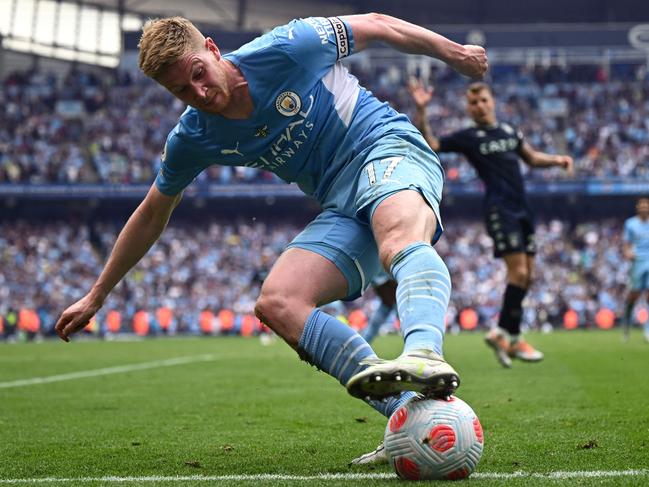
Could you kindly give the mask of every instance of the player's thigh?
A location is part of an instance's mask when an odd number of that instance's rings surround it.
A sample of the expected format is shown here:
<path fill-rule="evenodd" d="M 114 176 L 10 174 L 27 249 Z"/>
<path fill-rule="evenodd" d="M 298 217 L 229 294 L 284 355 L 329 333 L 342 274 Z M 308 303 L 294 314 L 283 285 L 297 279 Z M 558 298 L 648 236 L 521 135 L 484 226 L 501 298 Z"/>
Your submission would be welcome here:
<path fill-rule="evenodd" d="M 419 193 L 428 206 L 432 208 L 439 222 L 439 206 L 442 196 L 444 173 L 439 159 L 421 136 L 409 133 L 385 135 L 372 148 L 369 152 L 360 154 L 349 166 L 356 168 L 353 201 L 353 210 L 363 221 L 371 222 L 376 208 L 388 197 L 402 191 L 413 190 Z M 405 217 L 414 215 L 414 209 L 405 209 Z M 341 194 L 345 194 L 344 188 L 341 188 Z"/>
<path fill-rule="evenodd" d="M 409 245 L 416 242 L 431 242 L 436 232 L 437 226 L 437 216 L 418 190 L 409 189 L 398 191 L 388 196 L 377 204 L 372 216 L 372 228 L 377 244 L 381 261 L 386 269 L 389 268 L 395 255 Z"/>
<path fill-rule="evenodd" d="M 332 210 L 325 210 L 300 233 L 289 245 L 289 249 L 293 248 L 305 250 L 317 254 L 328 261 L 342 274 L 346 286 L 342 294 L 340 289 L 336 289 L 336 295 L 326 294 L 319 296 L 318 305 L 338 299 L 352 300 L 360 296 L 367 287 L 380 268 L 377 251 L 376 243 L 372 234 L 370 227 L 354 217 L 347 216 Z M 302 275 L 305 271 L 301 269 L 297 275 Z M 313 274 L 312 278 L 317 279 L 317 274 Z"/>
<path fill-rule="evenodd" d="M 443 229 L 439 215 L 439 207 L 443 186 L 443 172 L 437 156 L 427 145 L 421 137 L 404 135 L 400 137 L 386 137 L 368 157 L 359 176 L 355 203 L 360 217 L 370 222 L 378 245 L 382 263 L 387 270 L 394 255 L 410 244 L 419 241 L 434 243 L 441 235 Z"/>
<path fill-rule="evenodd" d="M 526 253 L 527 257 L 527 261 L 528 281 L 530 281 L 534 278 L 535 272 L 535 254 Z"/>
<path fill-rule="evenodd" d="M 507 282 L 516 286 L 526 289 L 529 288 L 531 276 L 531 267 L 530 256 L 524 252 L 519 251 L 515 252 L 509 252 L 503 255 L 503 260 L 505 261 L 507 268 Z"/>
<path fill-rule="evenodd" d="M 333 262 L 319 254 L 310 250 L 293 247 L 286 250 L 282 253 L 271 269 L 262 287 L 262 295 L 279 294 L 292 301 L 298 301 L 307 305 L 314 306 L 345 297 L 347 290 L 347 283 L 343 274 Z"/>

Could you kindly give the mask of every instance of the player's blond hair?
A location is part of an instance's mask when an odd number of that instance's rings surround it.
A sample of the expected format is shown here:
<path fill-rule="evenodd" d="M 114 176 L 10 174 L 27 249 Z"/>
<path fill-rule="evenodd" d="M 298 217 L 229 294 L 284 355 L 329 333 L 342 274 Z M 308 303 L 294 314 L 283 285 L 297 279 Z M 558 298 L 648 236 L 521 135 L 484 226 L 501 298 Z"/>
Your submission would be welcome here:
<path fill-rule="evenodd" d="M 138 44 L 139 52 L 138 65 L 146 76 L 156 79 L 170 66 L 180 59 L 186 53 L 200 49 L 204 45 L 205 38 L 192 22 L 182 17 L 177 16 L 167 18 L 149 19 L 142 28 L 142 35 Z"/>

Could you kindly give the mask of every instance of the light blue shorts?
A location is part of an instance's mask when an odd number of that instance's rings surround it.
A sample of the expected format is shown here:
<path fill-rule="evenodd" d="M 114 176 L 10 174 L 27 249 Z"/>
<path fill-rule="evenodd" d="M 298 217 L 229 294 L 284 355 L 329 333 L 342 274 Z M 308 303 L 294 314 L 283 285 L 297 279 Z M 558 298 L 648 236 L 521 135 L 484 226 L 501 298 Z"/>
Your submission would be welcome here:
<path fill-rule="evenodd" d="M 630 278 L 630 285 L 633 290 L 649 290 L 649 260 L 643 259 L 634 261 L 631 269 Z"/>
<path fill-rule="evenodd" d="M 293 240 L 287 248 L 296 247 L 312 251 L 321 255 L 336 265 L 346 278 L 348 285 L 348 293 L 344 300 L 353 300 L 360 296 L 370 283 L 373 277 L 381 268 L 376 244 L 370 226 L 363 223 L 356 218 L 343 215 L 332 210 L 324 210 L 299 234 Z"/>
<path fill-rule="evenodd" d="M 348 284 L 347 300 L 356 299 L 365 290 L 382 267 L 379 261 L 377 248 L 370 225 L 371 218 L 378 205 L 389 196 L 403 190 L 416 190 L 422 195 L 437 217 L 438 225 L 431 243 L 436 243 L 443 231 L 439 210 L 443 186 L 444 174 L 438 158 L 419 134 L 402 133 L 398 135 L 388 135 L 359 154 L 343 168 L 321 202 L 324 211 L 300 233 L 288 246 L 301 248 L 318 253 L 334 263 L 344 275 Z"/>

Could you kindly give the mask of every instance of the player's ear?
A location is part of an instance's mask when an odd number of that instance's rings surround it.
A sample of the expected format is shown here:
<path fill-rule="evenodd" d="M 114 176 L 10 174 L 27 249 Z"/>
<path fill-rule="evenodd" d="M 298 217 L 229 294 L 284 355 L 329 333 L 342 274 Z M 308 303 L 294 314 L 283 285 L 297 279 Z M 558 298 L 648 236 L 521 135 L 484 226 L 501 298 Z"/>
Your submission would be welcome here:
<path fill-rule="evenodd" d="M 210 52 L 214 53 L 218 61 L 221 57 L 220 51 L 218 48 L 211 37 L 206 37 L 205 40 L 205 46 Z"/>

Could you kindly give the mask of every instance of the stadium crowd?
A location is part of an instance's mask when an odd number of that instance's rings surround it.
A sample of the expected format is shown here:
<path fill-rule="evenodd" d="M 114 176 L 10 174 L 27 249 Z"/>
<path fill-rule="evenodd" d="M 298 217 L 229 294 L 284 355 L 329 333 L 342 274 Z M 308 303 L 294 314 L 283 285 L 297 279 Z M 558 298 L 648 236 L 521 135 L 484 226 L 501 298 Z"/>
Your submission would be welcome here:
<path fill-rule="evenodd" d="M 0 183 L 80 183 L 149 184 L 155 176 L 165 138 L 184 108 L 174 97 L 141 75 L 118 70 L 100 76 L 74 68 L 62 79 L 37 71 L 10 74 L 0 85 Z M 109 314 L 120 309 L 121 329 L 134 330 L 143 312 L 151 318 L 147 330 L 209 332 L 210 323 L 220 331 L 249 329 L 255 299 L 268 268 L 299 229 L 289 224 L 223 223 L 212 221 L 197 227 L 183 222 L 171 224 L 156 246 L 116 289 L 97 318 L 101 328 L 115 321 Z M 576 160 L 575 178 L 623 178 L 637 181 L 649 178 L 649 76 L 642 66 L 615 66 L 611 69 L 586 65 L 537 67 L 494 66 L 490 74 L 500 119 L 519 127 L 533 146 L 541 151 L 570 153 Z M 51 334 L 54 317 L 92 285 L 119 229 L 116 223 L 50 222 L 0 221 L 0 336 L 10 334 L 21 325 L 30 334 Z M 554 221 L 538 225 L 537 281 L 527 297 L 525 324 L 535 328 L 545 323 L 561 327 L 569 310 L 581 326 L 591 326 L 599 309 L 621 314 L 628 267 L 621 254 L 621 222 L 613 221 L 574 225 Z M 493 324 L 500 306 L 506 271 L 502 263 L 491 258 L 491 243 L 480 223 L 453 221 L 437 247 L 450 268 L 454 287 L 448 318 L 456 324 L 463 310 L 474 310 L 480 327 Z M 466 81 L 448 69 L 435 67 L 425 74 L 426 82 L 436 89 L 427 113 L 437 136 L 469 124 L 463 104 Z M 366 87 L 404 113 L 412 114 L 415 108 L 407 91 L 407 71 L 386 64 L 367 69 L 359 63 L 349 67 Z M 201 174 L 195 184 L 281 183 L 273 174 L 252 169 L 213 166 Z M 443 154 L 448 181 L 469 182 L 478 179 L 474 171 L 459 155 Z M 369 316 L 376 304 L 371 291 L 362 299 L 346 306 L 348 314 L 358 310 Z M 528 179 L 555 179 L 568 177 L 556 169 L 528 173 Z"/>
<path fill-rule="evenodd" d="M 184 107 L 167 92 L 141 75 L 120 71 L 102 77 L 74 69 L 62 80 L 37 71 L 11 74 L 0 86 L 0 182 L 49 183 L 150 183 L 156 173 L 167 133 L 175 124 Z M 533 146 L 546 152 L 567 152 L 576 159 L 576 178 L 649 178 L 649 76 L 642 66 L 607 70 L 595 66 L 530 68 L 501 66 L 493 68 L 491 75 L 500 118 L 520 128 Z M 440 135 L 468 124 L 463 105 L 466 82 L 447 68 L 431 69 L 425 79 L 434 86 L 436 95 L 428 108 L 433 130 Z M 361 65 L 351 65 L 350 70 L 358 76 L 362 84 L 403 112 L 413 114 L 414 107 L 405 87 L 408 80 L 403 69 L 378 66 L 369 71 Z M 220 183 L 281 182 L 273 174 L 248 168 L 215 167 L 202 173 L 197 180 Z M 444 154 L 448 180 L 471 181 L 476 179 L 475 172 L 456 155 Z M 567 177 L 558 170 L 532 172 L 530 178 L 551 179 Z"/>
<path fill-rule="evenodd" d="M 280 252 L 300 229 L 288 224 L 204 222 L 200 225 L 172 222 L 154 248 L 114 291 L 99 314 L 98 323 L 104 331 L 111 311 L 119 310 L 122 330 L 137 330 L 142 313 L 151 318 L 143 334 L 152 333 L 161 328 L 193 333 L 242 332 L 242 327 L 253 326 L 248 332 L 258 332 L 259 325 L 252 316 L 254 303 L 264 276 Z M 4 334 L 13 334 L 22 312 L 24 321 L 22 328 L 32 333 L 51 334 L 55 318 L 68 305 L 81 297 L 94 281 L 120 227 L 115 223 L 98 223 L 91 228 L 81 222 L 52 222 L 41 224 L 17 221 L 0 223 L 0 325 L 4 324 Z M 595 313 L 605 308 L 620 316 L 629 268 L 621 253 L 621 222 L 609 221 L 571 226 L 557 220 L 538 226 L 539 250 L 536 281 L 528 296 L 526 326 L 537 328 L 547 323 L 561 327 L 567 310 L 575 313 L 580 326 L 594 326 Z M 448 316 L 449 324 L 457 323 L 461 310 L 470 309 L 477 313 L 479 326 L 486 327 L 494 324 L 501 302 L 506 270 L 502 263 L 491 258 L 492 245 L 480 222 L 455 221 L 448 223 L 445 235 L 436 246 L 449 266 L 454 287 Z M 377 303 L 371 291 L 358 301 L 347 304 L 347 314 L 359 309 L 368 317 Z M 167 311 L 167 323 L 155 323 L 161 308 Z"/>

